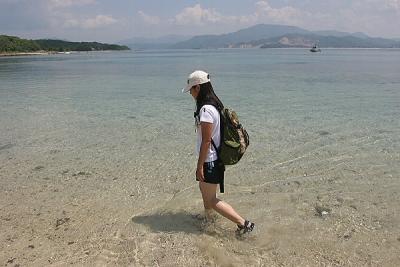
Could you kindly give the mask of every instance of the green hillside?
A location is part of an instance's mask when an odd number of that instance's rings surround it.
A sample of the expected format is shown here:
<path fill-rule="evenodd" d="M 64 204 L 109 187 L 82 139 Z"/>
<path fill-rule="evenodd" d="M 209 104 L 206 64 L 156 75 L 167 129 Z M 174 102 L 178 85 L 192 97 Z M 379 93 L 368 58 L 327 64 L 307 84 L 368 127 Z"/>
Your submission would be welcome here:
<path fill-rule="evenodd" d="M 32 40 L 21 39 L 17 37 L 2 35 L 0 35 L 0 52 L 32 52 L 41 50 L 41 48 L 38 43 Z"/>
<path fill-rule="evenodd" d="M 22 39 L 17 37 L 4 35 L 0 35 L 0 52 L 3 53 L 28 52 L 43 51 L 91 51 L 114 50 L 129 50 L 128 46 L 124 46 L 112 44 L 106 44 L 95 42 L 71 42 L 59 40 L 44 39 L 34 40 L 30 40 Z"/>

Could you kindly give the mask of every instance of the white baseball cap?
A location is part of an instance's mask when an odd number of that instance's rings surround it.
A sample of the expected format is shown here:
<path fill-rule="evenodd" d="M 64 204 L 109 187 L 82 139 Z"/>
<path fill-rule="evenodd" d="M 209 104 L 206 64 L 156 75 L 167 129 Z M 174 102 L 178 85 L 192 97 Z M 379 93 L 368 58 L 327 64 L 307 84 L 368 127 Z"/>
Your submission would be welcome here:
<path fill-rule="evenodd" d="M 205 72 L 200 70 L 196 70 L 188 76 L 187 83 L 186 87 L 182 89 L 182 92 L 188 92 L 191 88 L 193 86 L 210 82 L 210 78 L 209 74 Z"/>

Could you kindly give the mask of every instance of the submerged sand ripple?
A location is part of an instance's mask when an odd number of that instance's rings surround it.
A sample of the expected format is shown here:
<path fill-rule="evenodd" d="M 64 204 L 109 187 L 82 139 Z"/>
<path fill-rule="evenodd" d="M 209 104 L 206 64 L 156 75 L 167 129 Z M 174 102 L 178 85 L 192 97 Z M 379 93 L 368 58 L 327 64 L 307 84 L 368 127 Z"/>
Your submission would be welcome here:
<path fill-rule="evenodd" d="M 73 264 L 79 265 L 186 266 L 242 266 L 347 265 L 395 266 L 399 261 L 398 250 L 400 246 L 398 181 L 388 169 L 385 175 L 381 168 L 372 165 L 362 169 L 345 158 L 336 156 L 337 160 L 345 160 L 347 164 L 336 164 L 323 173 L 307 168 L 308 175 L 301 175 L 285 178 L 277 174 L 295 162 L 289 161 L 276 167 L 264 166 L 275 179 L 270 179 L 265 171 L 265 182 L 246 186 L 236 181 L 241 174 L 228 169 L 227 193 L 223 197 L 241 212 L 254 219 L 257 224 L 256 232 L 244 239 L 237 239 L 234 234 L 235 226 L 219 217 L 213 226 L 204 227 L 196 214 L 201 214 L 201 199 L 197 188 L 190 178 L 179 184 L 163 175 L 163 170 L 155 173 L 147 168 L 137 168 L 146 162 L 129 165 L 119 171 L 98 165 L 84 167 L 81 163 L 52 161 L 46 165 L 38 165 L 42 160 L 22 166 L 16 159 L 2 168 L 1 220 L 2 224 L 0 257 L 4 264 L 62 265 Z M 186 166 L 182 166 L 169 176 L 174 177 L 185 172 Z M 37 172 L 31 166 L 45 166 Z M 162 187 L 153 180 L 164 181 Z M 330 214 L 322 216 L 323 210 Z"/>

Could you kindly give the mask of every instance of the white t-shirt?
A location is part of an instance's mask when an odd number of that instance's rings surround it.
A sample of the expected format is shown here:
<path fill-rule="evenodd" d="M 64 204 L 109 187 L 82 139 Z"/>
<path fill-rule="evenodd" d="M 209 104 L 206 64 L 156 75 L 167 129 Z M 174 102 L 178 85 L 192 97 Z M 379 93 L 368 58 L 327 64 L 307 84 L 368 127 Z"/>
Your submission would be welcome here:
<path fill-rule="evenodd" d="M 220 115 L 218 111 L 214 106 L 210 105 L 203 105 L 199 112 L 199 119 L 200 123 L 203 122 L 212 123 L 212 133 L 211 137 L 217 147 L 219 147 L 220 143 Z M 217 153 L 213 145 L 211 143 L 207 155 L 205 162 L 209 162 L 214 161 L 218 159 Z M 197 130 L 198 135 L 197 142 L 197 154 L 199 154 L 202 140 L 202 134 L 200 125 L 198 125 Z"/>

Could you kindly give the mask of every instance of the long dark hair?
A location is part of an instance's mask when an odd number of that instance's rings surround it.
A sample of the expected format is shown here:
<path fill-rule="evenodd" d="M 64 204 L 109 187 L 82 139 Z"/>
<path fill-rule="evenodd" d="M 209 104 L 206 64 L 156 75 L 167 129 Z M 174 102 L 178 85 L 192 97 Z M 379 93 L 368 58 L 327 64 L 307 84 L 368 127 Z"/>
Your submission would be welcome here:
<path fill-rule="evenodd" d="M 196 108 L 195 117 L 197 113 L 198 115 L 202 106 L 207 104 L 212 105 L 219 111 L 222 111 L 224 107 L 220 99 L 216 95 L 210 82 L 206 82 L 208 83 L 200 84 L 200 90 L 198 95 L 196 99 Z"/>

